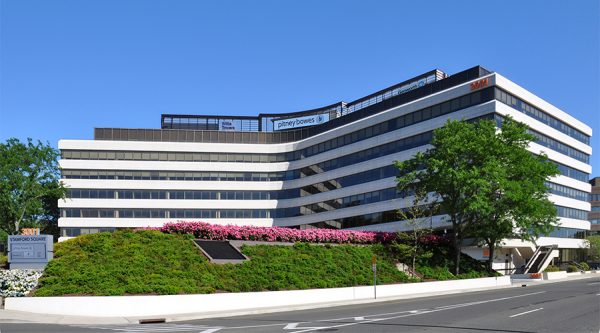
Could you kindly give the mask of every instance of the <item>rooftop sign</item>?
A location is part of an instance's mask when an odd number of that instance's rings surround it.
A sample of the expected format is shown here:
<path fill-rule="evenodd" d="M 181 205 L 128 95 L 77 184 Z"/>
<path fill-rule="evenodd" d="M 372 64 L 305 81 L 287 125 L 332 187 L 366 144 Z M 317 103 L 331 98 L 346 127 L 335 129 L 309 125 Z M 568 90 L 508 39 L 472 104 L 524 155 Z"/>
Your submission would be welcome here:
<path fill-rule="evenodd" d="M 274 122 L 274 130 L 284 130 L 301 127 L 311 126 L 321 124 L 329 121 L 329 114 L 326 113 L 322 114 L 300 117 L 276 120 Z"/>
<path fill-rule="evenodd" d="M 488 86 L 489 81 L 488 78 L 483 78 L 485 79 L 481 79 L 470 84 L 470 91 L 475 90 Z"/>
<path fill-rule="evenodd" d="M 219 131 L 239 131 L 239 129 L 235 122 L 232 120 L 220 120 L 219 125 Z"/>

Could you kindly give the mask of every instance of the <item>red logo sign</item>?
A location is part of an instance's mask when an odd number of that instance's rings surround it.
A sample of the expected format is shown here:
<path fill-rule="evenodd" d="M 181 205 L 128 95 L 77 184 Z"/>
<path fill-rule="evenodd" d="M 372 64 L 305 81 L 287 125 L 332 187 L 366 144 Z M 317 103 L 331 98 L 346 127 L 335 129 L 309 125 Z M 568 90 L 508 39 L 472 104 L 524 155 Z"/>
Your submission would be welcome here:
<path fill-rule="evenodd" d="M 474 90 L 482 88 L 488 86 L 488 78 L 485 78 L 472 83 L 471 82 L 470 89 L 470 90 Z"/>

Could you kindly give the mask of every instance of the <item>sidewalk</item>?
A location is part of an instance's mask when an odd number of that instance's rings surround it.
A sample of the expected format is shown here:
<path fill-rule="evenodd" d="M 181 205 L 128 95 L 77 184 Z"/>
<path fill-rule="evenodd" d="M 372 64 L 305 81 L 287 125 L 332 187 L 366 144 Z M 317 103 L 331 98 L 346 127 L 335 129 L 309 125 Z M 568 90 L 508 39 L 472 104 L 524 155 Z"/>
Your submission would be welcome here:
<path fill-rule="evenodd" d="M 226 311 L 207 313 L 192 313 L 166 314 L 163 316 L 152 316 L 151 318 L 133 317 L 100 317 L 78 316 L 68 316 L 46 314 L 0 309 L 0 323 L 34 323 L 57 324 L 82 324 L 97 325 L 101 324 L 105 325 L 112 324 L 116 325 L 121 324 L 136 324 L 143 319 L 163 319 L 167 322 L 171 322 L 220 317 L 226 317 L 257 314 L 278 312 L 293 311 L 318 308 L 324 308 L 334 306 L 383 302 L 402 299 L 410 299 L 444 295 L 469 292 L 476 292 L 486 290 L 509 288 L 519 288 L 525 285 L 537 285 L 549 283 L 554 283 L 599 277 L 600 274 L 586 274 L 579 276 L 575 276 L 564 279 L 547 281 L 531 279 L 514 279 L 511 286 L 502 286 L 498 287 L 477 289 L 466 291 L 454 291 L 443 293 L 436 293 L 412 295 L 407 295 L 399 297 L 392 297 L 346 302 L 339 302 L 323 303 L 299 306 L 271 308 L 264 308 L 257 310 L 247 310 L 234 312 Z"/>

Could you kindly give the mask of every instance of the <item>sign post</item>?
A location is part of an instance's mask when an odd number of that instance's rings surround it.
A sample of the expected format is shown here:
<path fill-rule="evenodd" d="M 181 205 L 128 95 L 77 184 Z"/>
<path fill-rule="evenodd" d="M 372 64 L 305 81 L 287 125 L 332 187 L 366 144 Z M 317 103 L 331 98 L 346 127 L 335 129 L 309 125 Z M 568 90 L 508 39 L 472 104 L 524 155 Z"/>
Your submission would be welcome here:
<path fill-rule="evenodd" d="M 377 257 L 374 255 L 373 254 L 372 261 L 372 268 L 374 276 L 373 280 L 374 290 L 374 299 L 378 298 L 377 297 L 376 289 L 377 283 L 376 285 L 377 273 Z"/>

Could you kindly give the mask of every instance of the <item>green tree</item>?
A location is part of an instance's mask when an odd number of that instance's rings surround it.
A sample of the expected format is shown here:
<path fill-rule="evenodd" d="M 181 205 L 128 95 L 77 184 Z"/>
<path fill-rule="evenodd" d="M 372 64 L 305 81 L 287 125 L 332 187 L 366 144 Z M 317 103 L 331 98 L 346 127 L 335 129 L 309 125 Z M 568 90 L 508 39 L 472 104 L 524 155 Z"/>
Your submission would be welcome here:
<path fill-rule="evenodd" d="M 58 226 L 58 219 L 60 215 L 60 210 L 58 206 L 58 201 L 63 198 L 61 191 L 51 190 L 41 198 L 42 204 L 42 214 L 30 217 L 22 221 L 21 226 L 23 228 L 40 228 L 41 233 L 53 235 L 56 241 L 60 235 L 60 230 Z M 60 186 L 60 182 L 52 183 L 50 186 L 55 187 Z"/>
<path fill-rule="evenodd" d="M 454 274 L 459 274 L 462 243 L 467 236 L 474 237 L 490 245 L 490 258 L 487 264 L 491 267 L 494 249 L 502 239 L 509 237 L 518 237 L 522 239 L 531 239 L 549 231 L 556 220 L 554 208 L 546 197 L 547 189 L 543 183 L 548 177 L 557 173 L 556 166 L 548 162 L 545 156 L 536 156 L 527 151 L 526 147 L 533 137 L 526 133 L 526 127 L 507 118 L 501 131 L 497 130 L 495 122 L 488 120 L 481 120 L 476 122 L 450 121 L 443 127 L 435 130 L 431 148 L 424 153 L 418 153 L 410 160 L 395 163 L 399 169 L 398 186 L 402 188 L 409 186 L 435 193 L 442 211 L 449 215 L 453 230 L 454 260 Z"/>
<path fill-rule="evenodd" d="M 548 189 L 545 183 L 549 177 L 555 176 L 558 172 L 556 165 L 550 162 L 545 154 L 535 155 L 527 150 L 528 144 L 536 138 L 532 135 L 527 133 L 527 126 L 508 118 L 502 124 L 501 131 L 498 131 L 492 122 L 481 122 L 477 124 L 481 133 L 479 137 L 487 148 L 487 154 L 483 155 L 477 163 L 482 170 L 487 185 L 481 189 L 484 194 L 474 213 L 474 223 L 468 226 L 467 233 L 490 248 L 487 266 L 491 271 L 496 247 L 500 246 L 503 239 L 514 238 L 530 241 L 534 241 L 541 235 L 547 234 L 554 228 L 558 221 L 554 204 L 548 200 Z"/>
<path fill-rule="evenodd" d="M 404 220 L 409 229 L 405 232 L 398 232 L 398 241 L 394 246 L 395 250 L 400 254 L 403 260 L 411 260 L 412 275 L 416 272 L 416 258 L 424 253 L 424 249 L 420 243 L 421 238 L 426 235 L 431 233 L 431 228 L 428 228 L 428 224 L 431 220 L 431 218 L 437 208 L 437 203 L 430 200 L 428 194 L 421 189 L 413 191 L 413 199 L 410 206 L 404 209 L 400 209 L 398 212 L 399 217 Z"/>
<path fill-rule="evenodd" d="M 586 242 L 588 247 L 588 258 L 592 261 L 596 262 L 600 261 L 600 235 L 591 235 L 586 238 Z"/>
<path fill-rule="evenodd" d="M 55 216 L 51 219 L 48 215 L 55 215 L 57 210 L 49 210 L 49 200 L 64 198 L 66 190 L 60 181 L 58 161 L 59 152 L 49 145 L 41 142 L 33 143 L 32 139 L 28 139 L 27 143 L 23 143 L 14 137 L 0 145 L 0 228 L 10 234 L 17 234 L 24 222 L 28 223 L 48 220 L 55 220 Z"/>

